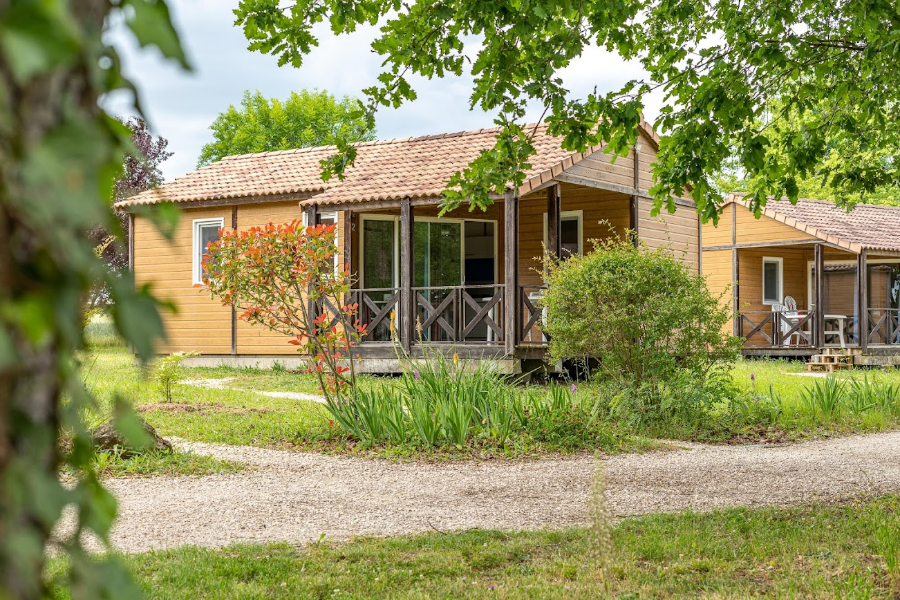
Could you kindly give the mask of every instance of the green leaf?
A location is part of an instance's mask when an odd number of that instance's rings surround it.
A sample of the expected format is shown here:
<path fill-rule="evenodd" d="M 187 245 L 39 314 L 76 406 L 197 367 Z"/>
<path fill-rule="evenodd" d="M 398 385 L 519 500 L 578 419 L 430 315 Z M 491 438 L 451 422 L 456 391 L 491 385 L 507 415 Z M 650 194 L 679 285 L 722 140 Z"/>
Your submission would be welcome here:
<path fill-rule="evenodd" d="M 15 77 L 20 82 L 73 61 L 80 47 L 77 29 L 68 12 L 57 2 L 31 3 L 19 2 L 4 10 L 0 22 L 0 48 L 2 48 L 4 61 L 9 66 Z"/>
<path fill-rule="evenodd" d="M 0 372 L 16 364 L 18 360 L 17 353 L 8 332 L 4 328 L 0 328 Z"/>
<path fill-rule="evenodd" d="M 164 56 L 178 61 L 185 70 L 191 69 L 179 39 L 178 34 L 172 23 L 168 7 L 164 0 L 127 0 L 126 5 L 131 7 L 135 13 L 126 20 L 128 25 L 142 47 L 153 45 L 159 48 Z"/>
<path fill-rule="evenodd" d="M 148 433 L 145 429 L 142 421 L 138 416 L 130 402 L 117 395 L 114 401 L 115 425 L 116 430 L 125 438 L 130 448 L 139 449 L 146 449 L 150 447 L 153 441 Z"/>
<path fill-rule="evenodd" d="M 107 279 L 112 293 L 113 303 L 111 312 L 115 325 L 125 341 L 131 344 L 140 359 L 145 362 L 152 357 L 156 341 L 165 338 L 164 326 L 159 314 L 159 307 L 163 305 L 151 295 L 150 287 L 146 285 L 137 290 L 132 290 L 133 278 L 128 274 L 120 277 L 111 277 Z"/>

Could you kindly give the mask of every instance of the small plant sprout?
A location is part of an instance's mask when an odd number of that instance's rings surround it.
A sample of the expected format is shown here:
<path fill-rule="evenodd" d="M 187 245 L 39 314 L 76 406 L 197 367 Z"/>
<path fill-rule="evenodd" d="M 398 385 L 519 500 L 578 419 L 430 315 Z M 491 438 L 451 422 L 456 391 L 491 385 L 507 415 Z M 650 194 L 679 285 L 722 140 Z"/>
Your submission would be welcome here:
<path fill-rule="evenodd" d="M 166 403 L 172 402 L 174 385 L 183 375 L 182 362 L 187 358 L 199 356 L 199 353 L 191 351 L 192 352 L 176 352 L 160 359 L 156 362 L 153 374 L 154 380 L 159 384 Z"/>

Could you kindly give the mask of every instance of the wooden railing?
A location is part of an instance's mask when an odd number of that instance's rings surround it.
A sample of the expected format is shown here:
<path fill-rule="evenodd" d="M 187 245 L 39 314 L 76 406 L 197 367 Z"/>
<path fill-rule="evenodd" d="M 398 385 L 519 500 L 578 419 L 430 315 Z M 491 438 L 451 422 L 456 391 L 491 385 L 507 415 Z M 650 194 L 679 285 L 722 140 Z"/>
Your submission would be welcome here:
<path fill-rule="evenodd" d="M 357 317 L 361 324 L 366 326 L 367 334 L 361 338 L 361 342 L 391 341 L 392 337 L 391 328 L 391 316 L 393 312 L 395 330 L 394 337 L 398 336 L 400 305 L 399 307 L 400 293 L 399 288 L 370 288 L 366 289 L 352 289 L 345 300 L 346 304 L 359 303 Z M 339 321 L 337 309 L 330 300 L 326 300 L 323 307 L 331 317 L 328 327 L 337 325 Z"/>
<path fill-rule="evenodd" d="M 421 342 L 436 343 L 443 343 L 499 345 L 505 342 L 504 330 L 502 326 L 505 307 L 504 296 L 504 287 L 500 285 L 476 285 L 471 286 L 417 287 L 412 289 L 415 298 L 417 330 L 416 340 Z"/>
<path fill-rule="evenodd" d="M 539 300 L 547 286 L 535 285 L 521 285 L 519 289 L 519 309 L 518 322 L 520 326 L 520 338 L 519 343 L 523 345 L 542 346 L 547 344 L 549 340 L 540 327 L 543 319 L 543 311 L 538 305 Z"/>
<path fill-rule="evenodd" d="M 900 309 L 894 308 L 868 308 L 868 322 L 869 326 L 868 337 L 869 344 L 881 344 L 900 345 Z"/>
<path fill-rule="evenodd" d="M 812 346 L 816 337 L 814 333 L 816 320 L 814 311 L 800 311 L 787 313 L 779 311 L 746 311 L 739 314 L 738 334 L 752 345 L 791 346 Z"/>

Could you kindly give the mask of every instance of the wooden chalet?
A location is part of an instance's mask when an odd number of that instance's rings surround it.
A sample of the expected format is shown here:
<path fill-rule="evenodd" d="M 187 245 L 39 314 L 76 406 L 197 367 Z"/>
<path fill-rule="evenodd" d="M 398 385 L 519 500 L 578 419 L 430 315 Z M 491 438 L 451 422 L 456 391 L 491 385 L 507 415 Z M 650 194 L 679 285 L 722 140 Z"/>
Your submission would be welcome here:
<path fill-rule="evenodd" d="M 814 356 L 837 348 L 856 355 L 856 364 L 900 364 L 900 227 L 900 207 L 857 205 L 850 213 L 831 202 L 800 199 L 795 205 L 785 200 L 769 200 L 757 220 L 740 194 L 728 196 L 718 227 L 708 223 L 702 227 L 702 270 L 713 293 L 725 294 L 737 314 L 732 324 L 734 335 L 745 338 L 744 355 Z"/>
<path fill-rule="evenodd" d="M 414 356 L 422 354 L 424 345 L 462 355 L 498 359 L 510 372 L 520 370 L 522 360 L 543 358 L 546 342 L 537 326 L 541 313 L 534 307 L 544 285 L 540 258 L 544 245 L 557 256 L 585 253 L 593 240 L 622 235 L 632 229 L 648 247 L 668 247 L 698 271 L 700 266 L 700 226 L 693 202 L 678 200 L 677 212 L 658 218 L 650 217 L 651 164 L 655 159 L 659 138 L 643 123 L 634 149 L 613 162 L 600 146 L 579 154 L 563 150 L 544 125 L 537 125 L 534 145 L 537 150 L 523 185 L 498 197 L 487 212 L 464 207 L 438 218 L 439 204 L 448 179 L 494 143 L 497 128 L 358 144 L 357 161 L 342 180 L 320 181 L 320 161 L 335 152 L 331 146 L 229 157 L 123 202 L 118 207 L 131 213 L 132 265 L 138 284 L 151 283 L 158 294 L 174 302 L 179 312 L 164 316 L 169 339 L 160 352 L 195 351 L 203 354 L 193 364 L 270 365 L 276 360 L 289 366 L 299 359 L 285 337 L 238 320 L 233 309 L 209 298 L 208 293 L 193 286 L 201 280 L 200 259 L 207 242 L 217 237 L 219 227 L 241 229 L 304 218 L 307 223 L 336 223 L 338 231 L 338 253 L 354 272 L 354 295 L 370 333 L 358 347 L 365 371 L 389 372 L 397 369 L 395 343 Z M 137 209 L 161 203 L 176 203 L 183 211 L 174 239 L 167 241 Z M 395 314 L 395 340 L 391 340 L 390 319 Z"/>

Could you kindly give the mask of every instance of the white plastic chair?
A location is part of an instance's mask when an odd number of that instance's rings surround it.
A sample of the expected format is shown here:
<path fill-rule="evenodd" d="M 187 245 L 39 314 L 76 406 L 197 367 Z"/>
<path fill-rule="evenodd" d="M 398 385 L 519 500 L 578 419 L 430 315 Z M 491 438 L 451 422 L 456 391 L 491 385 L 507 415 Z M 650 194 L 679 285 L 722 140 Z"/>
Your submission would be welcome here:
<path fill-rule="evenodd" d="M 791 346 L 796 339 L 796 345 L 800 345 L 805 339 L 811 339 L 811 333 L 806 331 L 796 330 L 788 334 L 806 315 L 798 311 L 796 300 L 791 296 L 785 296 L 783 304 L 773 304 L 771 309 L 775 312 L 781 312 L 780 326 L 782 335 L 788 337 L 783 340 L 784 345 Z"/>

